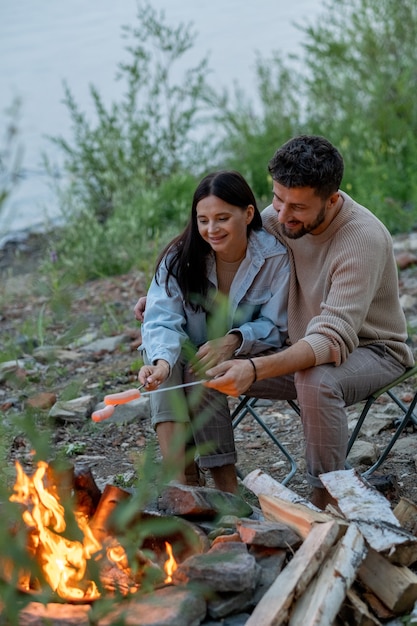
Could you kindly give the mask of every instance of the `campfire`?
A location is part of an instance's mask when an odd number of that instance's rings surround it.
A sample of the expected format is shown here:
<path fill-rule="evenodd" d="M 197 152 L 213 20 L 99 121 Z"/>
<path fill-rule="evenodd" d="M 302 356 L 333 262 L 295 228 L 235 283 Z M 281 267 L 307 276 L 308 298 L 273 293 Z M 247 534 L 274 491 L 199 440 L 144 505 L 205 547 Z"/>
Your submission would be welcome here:
<path fill-rule="evenodd" d="M 244 477 L 243 485 L 258 498 L 260 509 L 255 510 L 236 496 L 205 487 L 191 487 L 170 482 L 158 497 L 157 512 L 140 512 L 127 523 L 124 513 L 137 504 L 129 492 L 108 484 L 100 493 L 89 471 L 83 471 L 68 480 L 54 480 L 50 465 L 39 463 L 32 476 L 27 476 L 19 465 L 12 500 L 21 510 L 27 549 L 42 574 L 19 570 L 19 587 L 30 595 L 47 584 L 57 596 L 47 603 L 29 601 L 20 614 L 32 624 L 67 624 L 69 619 L 86 626 L 93 621 L 101 626 L 117 623 L 176 623 L 204 624 L 207 616 L 219 620 L 238 613 L 246 626 L 325 626 L 339 624 L 380 626 L 388 620 L 408 616 L 417 617 L 417 505 L 402 498 L 393 511 L 389 501 L 352 470 L 323 474 L 320 479 L 338 504 L 321 511 L 258 469 Z M 62 491 L 72 493 L 72 507 L 67 507 Z M 105 613 L 104 621 L 94 621 L 101 610 Z M 68 523 L 68 508 L 72 510 L 74 523 Z M 190 526 L 193 530 L 195 544 L 187 535 Z M 120 510 L 125 524 L 115 522 Z M 162 522 L 159 529 L 155 528 L 155 518 Z M 8 579 L 15 581 L 16 569 Z M 172 520 L 180 523 L 173 531 Z M 121 526 L 129 538 L 121 536 Z"/>
<path fill-rule="evenodd" d="M 135 593 L 140 588 L 142 579 L 148 570 L 152 569 L 152 579 L 157 583 L 170 583 L 177 564 L 171 544 L 167 541 L 163 542 L 165 553 L 161 563 L 151 559 L 142 551 L 136 550 L 134 562 L 130 564 L 126 551 L 116 538 L 109 533 L 106 526 L 115 503 L 130 494 L 111 486 L 105 489 L 92 516 L 80 505 L 73 510 L 76 527 L 70 534 L 78 536 L 74 539 L 69 536 L 66 522 L 67 512 L 60 500 L 59 486 L 50 481 L 51 472 L 47 462 L 40 461 L 32 476 L 26 475 L 20 464 L 16 462 L 16 480 L 10 500 L 22 506 L 22 518 L 27 529 L 27 549 L 41 569 L 44 580 L 59 597 L 67 601 L 79 601 L 88 602 L 98 599 L 104 592 L 117 591 L 124 595 Z M 18 577 L 19 588 L 28 592 L 36 591 L 42 583 L 29 572 L 21 571 Z M 94 580 L 92 572 L 98 572 L 100 579 Z"/>

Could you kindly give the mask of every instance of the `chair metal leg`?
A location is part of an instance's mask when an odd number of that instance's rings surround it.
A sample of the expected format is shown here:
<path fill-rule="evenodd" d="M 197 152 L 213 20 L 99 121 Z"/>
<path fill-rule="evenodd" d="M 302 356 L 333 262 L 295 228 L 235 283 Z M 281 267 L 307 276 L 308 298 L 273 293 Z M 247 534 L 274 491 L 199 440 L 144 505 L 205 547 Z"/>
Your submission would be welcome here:
<path fill-rule="evenodd" d="M 232 424 L 233 428 L 237 427 L 247 414 L 251 415 L 280 450 L 286 458 L 290 465 L 290 470 L 282 482 L 284 486 L 292 479 L 296 472 L 297 466 L 295 459 L 293 457 L 285 447 L 274 434 L 263 420 L 254 409 L 254 407 L 257 401 L 257 398 L 250 398 L 246 396 L 241 399 L 239 404 L 234 411 L 232 415 Z"/>
<path fill-rule="evenodd" d="M 414 367 L 405 371 L 403 375 L 398 378 L 390 384 L 372 394 L 367 400 L 356 425 L 350 437 L 347 450 L 348 455 L 362 427 L 364 421 L 371 407 L 377 399 L 385 393 L 389 396 L 394 403 L 400 408 L 403 414 L 395 431 L 389 442 L 375 463 L 361 475 L 368 478 L 385 460 L 401 434 L 410 422 L 417 427 L 417 416 L 414 412 L 417 401 L 417 391 L 409 405 L 405 404 L 393 391 L 396 387 L 410 378 L 417 375 L 417 364 Z"/>
<path fill-rule="evenodd" d="M 410 413 L 409 408 L 390 390 L 386 392 L 397 405 L 400 409 L 401 408 L 404 413 L 409 413 L 409 417 L 415 426 L 417 426 L 417 416 L 415 415 L 413 409 Z"/>
<path fill-rule="evenodd" d="M 401 434 L 408 424 L 410 422 L 415 423 L 415 416 L 413 412 L 417 402 L 417 393 L 415 393 L 414 397 L 408 408 L 397 398 L 393 398 L 394 394 L 388 392 L 390 396 L 398 406 L 405 409 L 404 415 L 400 422 L 400 423 L 391 439 L 378 459 L 369 469 L 362 473 L 365 478 L 370 476 L 385 460 Z"/>

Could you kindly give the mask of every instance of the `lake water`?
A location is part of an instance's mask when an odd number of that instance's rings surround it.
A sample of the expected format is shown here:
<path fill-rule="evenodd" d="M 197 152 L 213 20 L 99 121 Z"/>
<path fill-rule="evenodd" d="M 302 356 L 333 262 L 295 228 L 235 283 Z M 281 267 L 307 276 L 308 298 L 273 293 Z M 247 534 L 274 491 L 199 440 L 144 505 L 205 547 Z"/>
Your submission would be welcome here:
<path fill-rule="evenodd" d="M 127 57 L 121 26 L 136 23 L 137 3 L 133 0 L 65 0 L 0 0 L 0 150 L 4 147 L 3 135 L 7 119 L 5 112 L 15 96 L 22 101 L 19 128 L 19 144 L 23 151 L 23 166 L 24 176 L 4 207 L 0 216 L 0 240 L 16 231 L 35 228 L 43 224 L 46 217 L 55 218 L 58 214 L 57 202 L 49 189 L 49 180 L 41 166 L 41 153 L 46 152 L 55 160 L 56 155 L 45 137 L 57 135 L 70 136 L 70 122 L 66 107 L 62 103 L 64 79 L 69 85 L 77 102 L 85 112 L 94 114 L 88 89 L 91 82 L 98 88 L 106 103 L 117 100 L 121 89 L 115 78 L 118 63 Z M 208 53 L 211 72 L 210 80 L 216 85 L 228 86 L 235 81 L 250 95 L 257 51 L 266 58 L 276 49 L 285 55 L 299 51 L 302 35 L 293 24 L 307 25 L 314 23 L 322 7 L 322 0 L 259 0 L 252 2 L 232 0 L 153 0 L 152 5 L 159 10 L 164 10 L 169 23 L 192 22 L 197 35 L 192 52 L 194 60 L 199 60 Z"/>

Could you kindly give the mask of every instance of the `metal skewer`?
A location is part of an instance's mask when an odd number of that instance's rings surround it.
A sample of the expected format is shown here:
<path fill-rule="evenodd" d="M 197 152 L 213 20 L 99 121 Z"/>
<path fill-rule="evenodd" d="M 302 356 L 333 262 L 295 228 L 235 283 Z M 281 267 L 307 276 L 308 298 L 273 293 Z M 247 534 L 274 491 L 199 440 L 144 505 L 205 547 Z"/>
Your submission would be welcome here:
<path fill-rule="evenodd" d="M 196 381 L 177 385 L 163 388 L 158 388 L 153 390 L 142 392 L 142 389 L 146 388 L 146 384 L 142 384 L 139 388 L 138 386 L 138 391 L 140 391 L 142 397 L 143 396 L 160 392 L 164 392 L 179 389 L 196 385 L 201 384 L 208 381 L 206 379 L 203 379 Z"/>

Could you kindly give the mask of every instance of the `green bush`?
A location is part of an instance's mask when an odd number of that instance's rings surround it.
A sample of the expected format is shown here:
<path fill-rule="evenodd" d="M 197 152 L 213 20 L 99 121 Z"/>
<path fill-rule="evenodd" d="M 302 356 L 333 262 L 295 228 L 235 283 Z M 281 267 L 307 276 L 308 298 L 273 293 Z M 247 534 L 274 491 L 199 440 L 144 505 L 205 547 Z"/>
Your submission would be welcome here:
<path fill-rule="evenodd" d="M 354 196 L 367 206 L 385 222 L 392 232 L 407 230 L 416 223 L 417 189 L 414 172 L 417 159 L 417 102 L 415 95 L 417 88 L 417 49 L 415 43 L 417 35 L 417 6 L 414 0 L 403 0 L 399 3 L 388 0 L 333 0 L 326 3 L 323 13 L 315 26 L 305 29 L 305 97 L 307 104 L 307 117 L 311 130 L 327 136 L 342 150 L 346 164 L 344 186 L 348 184 Z"/>
<path fill-rule="evenodd" d="M 417 158 L 416 41 L 417 29 L 417 5 L 411 0 L 395 4 L 390 0 L 328 0 L 316 25 L 304 28 L 303 57 L 295 62 L 274 52 L 269 59 L 257 58 L 255 79 L 249 97 L 240 86 L 218 93 L 205 82 L 209 69 L 205 57 L 178 79 L 177 64 L 192 47 L 196 38 L 189 25 L 168 26 L 163 11 L 159 15 L 148 3 L 139 3 L 137 25 L 127 28 L 129 60 L 120 66 L 119 78 L 127 85 L 123 98 L 107 108 L 96 88 L 90 88 L 97 119 L 90 121 L 76 103 L 68 86 L 64 91 L 74 133 L 71 141 L 58 137 L 51 139 L 64 154 L 69 183 L 61 200 L 67 226 L 53 245 L 61 269 L 77 280 L 124 272 L 135 266 L 151 270 L 152 263 L 162 245 L 184 225 L 196 181 L 206 172 L 226 166 L 241 171 L 253 188 L 261 207 L 270 202 L 271 185 L 266 166 L 277 147 L 296 134 L 305 132 L 325 135 L 342 151 L 346 166 L 342 188 L 373 211 L 393 233 L 410 230 L 416 223 L 417 183 L 414 173 Z"/>
<path fill-rule="evenodd" d="M 164 13 L 157 14 L 148 3 L 140 3 L 138 7 L 138 25 L 124 28 L 130 42 L 127 48 L 130 55 L 128 62 L 121 64 L 118 77 L 127 87 L 121 100 L 106 107 L 98 91 L 94 86 L 90 87 L 96 118 L 93 122 L 81 111 L 67 85 L 64 100 L 72 122 L 73 136 L 71 142 L 59 136 L 50 139 L 64 154 L 64 168 L 70 179 L 69 192 L 73 198 L 101 222 L 106 221 L 113 213 L 117 197 L 136 194 L 138 190 L 155 190 L 166 180 L 185 171 L 202 170 L 209 150 L 209 141 L 201 142 L 196 139 L 196 132 L 203 123 L 207 100 L 210 90 L 206 82 L 207 61 L 204 57 L 195 67 L 187 70 L 181 81 L 174 82 L 172 77 L 178 62 L 193 45 L 195 37 L 190 27 L 180 24 L 176 29 L 166 25 Z"/>
<path fill-rule="evenodd" d="M 196 181 L 194 176 L 185 174 L 165 180 L 157 189 L 138 189 L 129 194 L 120 189 L 114 196 L 113 211 L 104 222 L 97 220 L 97 216 L 85 207 L 69 210 L 66 227 L 50 236 L 51 257 L 44 266 L 50 276 L 57 272 L 68 281 L 78 283 L 99 277 L 126 273 L 134 266 L 151 272 L 153 263 L 160 249 L 184 224 L 189 215 L 189 209 Z"/>

